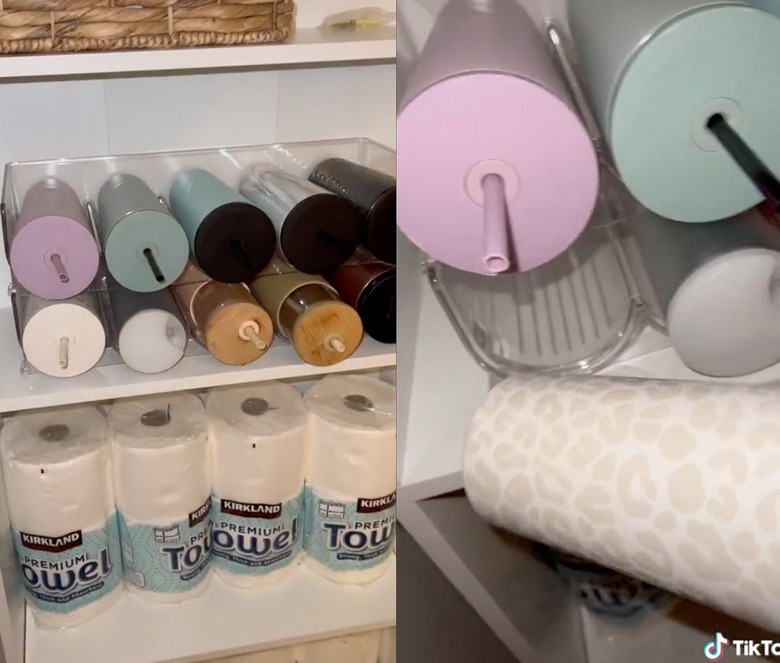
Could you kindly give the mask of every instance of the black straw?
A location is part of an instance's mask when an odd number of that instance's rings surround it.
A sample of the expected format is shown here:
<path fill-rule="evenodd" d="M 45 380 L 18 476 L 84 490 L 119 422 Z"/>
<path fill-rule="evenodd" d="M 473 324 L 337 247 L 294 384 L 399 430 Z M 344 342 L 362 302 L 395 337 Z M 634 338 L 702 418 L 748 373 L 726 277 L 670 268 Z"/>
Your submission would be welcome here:
<path fill-rule="evenodd" d="M 338 238 L 323 230 L 316 231 L 316 239 L 322 242 L 342 251 L 349 252 L 351 247 L 347 246 L 344 242 L 340 241 Z"/>
<path fill-rule="evenodd" d="M 143 249 L 143 254 L 149 264 L 151 270 L 155 278 L 158 283 L 162 283 L 166 280 L 160 269 L 155 257 L 150 248 Z"/>
<path fill-rule="evenodd" d="M 245 267 L 250 267 L 251 263 L 243 247 L 241 240 L 235 238 L 230 240 L 228 244 L 229 250 L 241 263 Z"/>
<path fill-rule="evenodd" d="M 715 114 L 708 120 L 707 127 L 746 175 L 772 206 L 777 211 L 780 207 L 780 182 L 770 170 L 745 142 L 721 114 Z"/>

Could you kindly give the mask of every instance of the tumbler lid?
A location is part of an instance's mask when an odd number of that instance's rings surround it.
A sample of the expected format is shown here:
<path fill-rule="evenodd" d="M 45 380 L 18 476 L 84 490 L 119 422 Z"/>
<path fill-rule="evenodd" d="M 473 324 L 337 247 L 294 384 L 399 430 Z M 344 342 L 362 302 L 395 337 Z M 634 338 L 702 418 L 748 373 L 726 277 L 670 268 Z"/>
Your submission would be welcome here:
<path fill-rule="evenodd" d="M 194 244 L 194 256 L 200 270 L 214 280 L 226 283 L 239 283 L 252 281 L 267 265 L 274 254 L 276 242 L 275 229 L 266 214 L 252 204 L 240 202 L 233 202 L 218 207 L 210 212 L 200 225 L 197 231 Z"/>

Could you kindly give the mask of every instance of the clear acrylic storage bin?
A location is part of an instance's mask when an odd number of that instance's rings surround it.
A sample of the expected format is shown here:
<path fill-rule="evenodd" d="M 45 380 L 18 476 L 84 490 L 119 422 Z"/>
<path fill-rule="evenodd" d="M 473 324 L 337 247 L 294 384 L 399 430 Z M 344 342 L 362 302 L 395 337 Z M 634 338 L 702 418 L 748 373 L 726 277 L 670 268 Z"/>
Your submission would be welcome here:
<path fill-rule="evenodd" d="M 56 178 L 69 186 L 76 192 L 90 219 L 93 234 L 97 235 L 97 197 L 102 185 L 115 173 L 135 175 L 145 182 L 165 205 L 173 179 L 180 171 L 191 168 L 203 168 L 237 191 L 242 177 L 253 165 L 271 164 L 291 174 L 306 179 L 313 167 L 326 158 L 339 157 L 395 176 L 396 159 L 393 151 L 369 139 L 355 138 L 252 146 L 68 159 L 59 159 L 10 163 L 5 166 L 0 212 L 6 258 L 9 254 L 9 230 L 16 227 L 21 205 L 28 190 L 37 183 L 47 178 Z M 100 266 L 96 279 L 82 294 L 94 302 L 94 313 L 102 322 L 105 334 L 105 350 L 95 366 L 100 367 L 123 363 L 117 349 L 117 331 L 114 327 L 110 291 L 115 285 L 107 275 L 101 247 Z M 31 296 L 11 275 L 5 306 L 12 309 L 17 337 L 21 345 L 22 330 Z M 200 357 L 209 354 L 196 340 L 197 333 L 189 325 L 187 329 L 188 340 L 184 357 Z M 24 358 L 20 368 L 23 373 L 40 373 Z M 277 337 L 272 345 L 290 345 L 287 341 Z M 372 255 L 362 261 L 378 262 Z M 344 264 L 355 263 L 355 256 Z"/>

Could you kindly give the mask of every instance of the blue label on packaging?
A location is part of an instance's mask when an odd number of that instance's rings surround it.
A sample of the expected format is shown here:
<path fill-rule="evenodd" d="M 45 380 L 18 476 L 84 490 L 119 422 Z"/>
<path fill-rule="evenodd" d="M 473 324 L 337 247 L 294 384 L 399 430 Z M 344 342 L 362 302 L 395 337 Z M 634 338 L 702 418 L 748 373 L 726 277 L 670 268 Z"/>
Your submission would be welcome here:
<path fill-rule="evenodd" d="M 215 565 L 230 573 L 255 576 L 264 575 L 288 565 L 296 559 L 302 547 L 301 524 L 304 497 L 303 490 L 299 496 L 286 502 L 274 503 L 250 503 L 224 499 L 215 496 L 212 501 L 212 517 L 214 525 L 212 544 Z"/>
<path fill-rule="evenodd" d="M 55 537 L 43 536 L 13 529 L 14 543 L 21 569 L 25 588 L 29 602 L 37 609 L 48 612 L 69 613 L 98 600 L 116 589 L 121 582 L 120 546 L 117 519 L 114 513 L 103 528 L 89 531 L 78 530 Z"/>
<path fill-rule="evenodd" d="M 354 501 L 334 500 L 320 495 L 310 486 L 306 486 L 305 494 L 304 549 L 309 556 L 333 571 L 354 571 L 372 567 L 382 563 L 390 554 L 395 534 L 396 520 L 396 492 L 377 498 L 359 498 Z"/>
<path fill-rule="evenodd" d="M 663 612 L 673 605 L 672 595 L 663 590 L 637 579 L 589 562 L 581 561 L 553 550 L 553 559 L 559 575 L 571 584 L 586 607 L 593 613 L 606 620 L 632 624 L 639 622 L 652 612 Z"/>
<path fill-rule="evenodd" d="M 212 533 L 211 510 L 211 498 L 190 514 L 187 518 L 164 526 L 128 523 L 120 512 L 119 520 L 125 580 L 138 588 L 157 593 L 181 593 L 191 590 L 206 579 L 211 560 L 211 537 Z"/>

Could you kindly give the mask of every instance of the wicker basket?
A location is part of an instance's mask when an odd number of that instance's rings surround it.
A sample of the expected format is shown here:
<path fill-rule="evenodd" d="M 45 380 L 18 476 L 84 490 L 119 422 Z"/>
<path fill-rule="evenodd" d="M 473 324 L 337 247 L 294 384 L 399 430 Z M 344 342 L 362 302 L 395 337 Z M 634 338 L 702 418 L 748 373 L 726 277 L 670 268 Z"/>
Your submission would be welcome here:
<path fill-rule="evenodd" d="M 0 54 L 181 48 L 198 46 L 256 44 L 279 41 L 289 36 L 292 27 L 294 4 L 292 0 L 0 0 Z"/>

